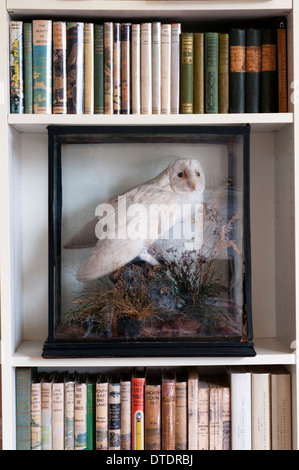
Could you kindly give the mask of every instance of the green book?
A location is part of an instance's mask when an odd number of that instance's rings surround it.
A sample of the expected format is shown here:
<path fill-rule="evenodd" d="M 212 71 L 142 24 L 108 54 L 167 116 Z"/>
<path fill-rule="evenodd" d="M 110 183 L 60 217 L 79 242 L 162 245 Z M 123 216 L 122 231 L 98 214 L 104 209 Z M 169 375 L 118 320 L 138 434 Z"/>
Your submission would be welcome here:
<path fill-rule="evenodd" d="M 33 97 L 32 80 L 33 76 L 32 59 L 32 23 L 24 23 L 23 29 L 24 47 L 23 56 L 24 54 L 24 112 L 27 114 L 33 114 Z"/>
<path fill-rule="evenodd" d="M 194 114 L 204 114 L 204 33 L 195 33 L 194 36 Z"/>
<path fill-rule="evenodd" d="M 31 385 L 33 377 L 36 372 L 36 368 L 17 368 L 16 371 L 16 450 L 31 450 Z"/>
<path fill-rule="evenodd" d="M 219 56 L 218 33 L 209 32 L 205 34 L 205 113 L 218 113 L 218 74 L 219 62 L 218 64 Z"/>
<path fill-rule="evenodd" d="M 87 380 L 87 443 L 86 450 L 94 450 L 95 448 L 95 393 L 95 389 L 96 381 L 93 375 L 88 375 Z"/>
<path fill-rule="evenodd" d="M 95 24 L 94 29 L 94 42 L 95 40 L 94 49 L 94 114 L 104 114 L 104 26 L 101 24 Z"/>
<path fill-rule="evenodd" d="M 194 71 L 194 33 L 181 33 L 181 52 L 180 62 L 181 72 L 180 97 L 180 114 L 193 114 L 193 93 Z"/>
<path fill-rule="evenodd" d="M 225 33 L 221 33 L 219 36 L 219 67 L 218 88 L 219 92 L 218 103 L 219 113 L 224 114 L 229 113 L 229 34 Z"/>

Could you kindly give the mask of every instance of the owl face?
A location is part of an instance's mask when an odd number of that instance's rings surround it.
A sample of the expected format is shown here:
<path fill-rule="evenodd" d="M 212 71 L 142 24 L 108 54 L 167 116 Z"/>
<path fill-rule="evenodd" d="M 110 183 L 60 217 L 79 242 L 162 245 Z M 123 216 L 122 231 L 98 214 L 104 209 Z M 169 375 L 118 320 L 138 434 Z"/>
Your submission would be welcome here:
<path fill-rule="evenodd" d="M 198 160 L 194 159 L 179 159 L 170 164 L 169 169 L 169 179 L 170 185 L 173 191 L 178 194 L 195 193 L 203 193 L 205 186 L 205 179 L 202 167 Z"/>

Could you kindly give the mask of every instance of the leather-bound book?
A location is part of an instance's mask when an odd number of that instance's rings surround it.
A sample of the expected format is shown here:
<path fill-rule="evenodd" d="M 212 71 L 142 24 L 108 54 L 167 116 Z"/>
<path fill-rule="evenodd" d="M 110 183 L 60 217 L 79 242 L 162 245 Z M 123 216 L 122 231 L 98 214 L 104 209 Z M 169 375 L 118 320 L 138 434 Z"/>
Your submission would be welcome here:
<path fill-rule="evenodd" d="M 246 53 L 245 51 L 246 43 L 245 30 L 235 28 L 230 30 L 230 99 L 230 113 L 245 113 L 245 74 L 246 66 L 245 57 Z"/>
<path fill-rule="evenodd" d="M 261 112 L 266 113 L 273 113 L 278 111 L 278 101 L 277 78 L 277 36 L 276 29 L 262 29 L 262 61 L 261 84 Z"/>
<path fill-rule="evenodd" d="M 256 113 L 260 112 L 260 91 L 261 69 L 261 29 L 251 29 L 246 30 L 246 81 L 245 85 L 246 91 L 246 113 Z"/>

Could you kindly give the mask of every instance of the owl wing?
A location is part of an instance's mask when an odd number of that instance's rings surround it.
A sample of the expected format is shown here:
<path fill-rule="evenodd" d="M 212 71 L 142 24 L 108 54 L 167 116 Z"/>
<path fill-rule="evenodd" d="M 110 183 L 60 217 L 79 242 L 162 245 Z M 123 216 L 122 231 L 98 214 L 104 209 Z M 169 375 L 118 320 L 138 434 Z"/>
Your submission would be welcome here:
<path fill-rule="evenodd" d="M 136 231 L 140 235 L 143 227 L 149 227 L 150 217 L 150 206 L 153 204 L 164 204 L 166 208 L 171 204 L 177 204 L 177 197 L 170 191 L 164 190 L 154 185 L 144 184 L 125 193 L 126 199 L 125 198 L 127 212 L 123 215 L 123 206 L 118 204 L 113 199 L 113 207 L 114 211 L 105 219 L 105 223 L 115 223 L 115 237 L 99 239 L 98 240 L 89 257 L 79 268 L 77 274 L 77 279 L 82 281 L 96 279 L 104 276 L 123 266 L 134 259 L 143 251 L 153 244 L 157 238 L 161 235 L 161 227 L 159 226 L 153 235 L 148 231 L 143 233 L 141 237 L 134 238 Z M 142 205 L 143 209 L 139 211 L 136 205 Z"/>

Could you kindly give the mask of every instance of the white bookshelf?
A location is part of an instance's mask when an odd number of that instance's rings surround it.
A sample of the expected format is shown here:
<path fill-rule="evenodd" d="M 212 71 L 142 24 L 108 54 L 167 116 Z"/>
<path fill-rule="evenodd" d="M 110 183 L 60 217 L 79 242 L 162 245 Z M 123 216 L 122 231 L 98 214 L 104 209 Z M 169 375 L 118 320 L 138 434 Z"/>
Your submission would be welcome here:
<path fill-rule="evenodd" d="M 0 240 L 1 278 L 1 329 L 2 395 L 5 399 L 2 415 L 4 449 L 15 449 L 15 390 L 14 373 L 16 367 L 94 368 L 132 366 L 184 366 L 221 367 L 227 365 L 262 365 L 283 364 L 293 373 L 293 447 L 298 449 L 298 404 L 299 396 L 297 342 L 299 338 L 297 305 L 299 257 L 298 242 L 298 206 L 299 176 L 298 159 L 299 111 L 298 104 L 289 103 L 289 114 L 275 114 L 134 116 L 46 115 L 9 115 L 8 53 L 8 19 L 31 18 L 42 15 L 53 18 L 73 17 L 106 18 L 162 18 L 179 19 L 182 23 L 191 19 L 254 18 L 288 16 L 289 90 L 299 77 L 299 3 L 294 0 L 241 0 L 185 1 L 155 0 L 151 1 L 47 0 L 0 0 L 0 46 L 3 58 L 0 70 L 0 200 L 1 222 Z M 254 342 L 257 355 L 253 358 L 166 358 L 115 358 L 45 359 L 41 357 L 42 347 L 47 335 L 47 157 L 47 125 L 112 125 L 127 126 L 144 124 L 149 125 L 234 125 L 251 124 L 251 215 L 253 315 Z"/>

